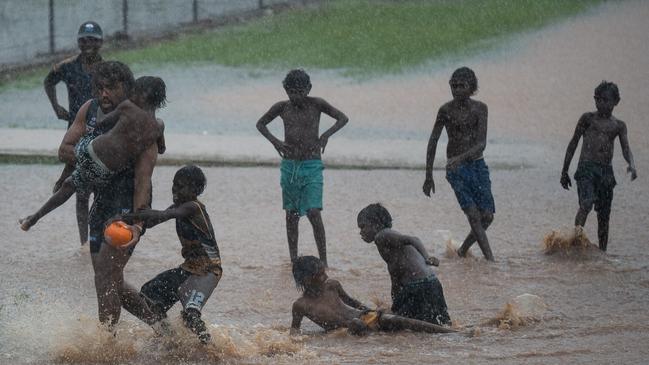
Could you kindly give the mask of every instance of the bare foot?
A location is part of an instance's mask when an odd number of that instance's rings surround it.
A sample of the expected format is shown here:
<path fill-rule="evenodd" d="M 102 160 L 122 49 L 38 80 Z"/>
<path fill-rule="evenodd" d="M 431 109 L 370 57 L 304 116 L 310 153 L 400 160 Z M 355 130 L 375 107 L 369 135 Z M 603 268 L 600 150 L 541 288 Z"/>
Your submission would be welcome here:
<path fill-rule="evenodd" d="M 24 231 L 28 231 L 37 221 L 37 219 L 34 214 L 29 216 L 22 219 L 19 219 L 20 228 Z"/>

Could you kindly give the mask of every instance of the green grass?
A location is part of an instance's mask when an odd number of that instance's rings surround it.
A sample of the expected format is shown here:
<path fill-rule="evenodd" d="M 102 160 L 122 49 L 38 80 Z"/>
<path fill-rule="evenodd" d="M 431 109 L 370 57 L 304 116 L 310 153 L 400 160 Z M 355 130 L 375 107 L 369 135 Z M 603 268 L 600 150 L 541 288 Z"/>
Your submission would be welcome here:
<path fill-rule="evenodd" d="M 349 75 L 374 75 L 386 73 L 396 73 L 437 60 L 471 54 L 485 49 L 511 35 L 538 28 L 565 17 L 576 15 L 603 0 L 441 0 L 437 1 L 409 0 L 396 1 L 334 0 L 318 9 L 298 9 L 254 20 L 242 25 L 228 26 L 197 34 L 184 34 L 175 39 L 139 49 L 105 54 L 105 58 L 117 59 L 141 69 L 151 65 L 200 63 L 215 63 L 233 67 L 272 68 L 289 68 L 297 66 L 324 69 L 342 69 Z"/>

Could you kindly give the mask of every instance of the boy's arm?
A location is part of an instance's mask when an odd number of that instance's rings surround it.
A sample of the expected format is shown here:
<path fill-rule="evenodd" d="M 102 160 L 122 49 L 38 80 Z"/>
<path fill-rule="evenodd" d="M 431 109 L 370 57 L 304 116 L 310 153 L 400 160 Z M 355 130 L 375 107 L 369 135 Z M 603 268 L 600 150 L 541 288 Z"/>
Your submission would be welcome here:
<path fill-rule="evenodd" d="M 477 158 L 481 157 L 486 147 L 488 118 L 488 109 L 486 105 L 482 104 L 478 107 L 478 119 L 476 135 L 477 137 L 477 143 L 472 147 L 463 153 L 448 159 L 446 168 L 452 170 L 464 162 L 477 159 Z"/>
<path fill-rule="evenodd" d="M 257 122 L 256 127 L 261 134 L 267 139 L 268 139 L 275 148 L 282 159 L 288 151 L 288 146 L 282 141 L 277 138 L 268 130 L 267 125 L 280 115 L 284 107 L 285 102 L 278 102 L 271 107 Z"/>
<path fill-rule="evenodd" d="M 45 92 L 49 100 L 58 119 L 69 121 L 70 117 L 69 111 L 59 104 L 57 97 L 56 89 L 56 85 L 62 80 L 62 76 L 60 68 L 60 64 L 55 65 L 45 78 L 43 83 Z"/>
<path fill-rule="evenodd" d="M 74 166 L 76 159 L 74 152 L 75 146 L 85 133 L 86 129 L 86 119 L 87 111 L 91 102 L 91 99 L 82 105 L 76 116 L 74 121 L 70 127 L 66 132 L 64 136 L 58 151 L 58 156 L 60 161 Z"/>
<path fill-rule="evenodd" d="M 56 193 L 61 187 L 63 183 L 67 177 L 71 176 L 75 168 L 75 166 L 71 164 L 66 163 L 59 179 L 55 182 L 52 193 Z"/>
<path fill-rule="evenodd" d="M 426 249 L 420 239 L 416 237 L 412 236 L 405 236 L 406 240 L 403 244 L 408 244 L 414 247 L 422 256 L 426 260 L 426 264 L 434 266 L 439 266 L 439 261 L 436 257 L 429 255 Z"/>
<path fill-rule="evenodd" d="M 425 195 L 430 197 L 431 190 L 434 194 L 435 188 L 432 174 L 436 151 L 436 147 L 448 117 L 441 107 L 438 112 L 434 126 L 427 146 L 426 163 L 426 175 L 423 187 L 423 191 Z"/>
<path fill-rule="evenodd" d="M 335 124 L 321 135 L 319 141 L 320 148 L 323 154 L 329 137 L 345 126 L 349 120 L 347 116 L 342 112 L 336 108 L 331 105 L 323 99 L 319 98 L 314 98 L 319 108 L 320 112 L 324 113 L 336 120 Z"/>
<path fill-rule="evenodd" d="M 300 333 L 301 322 L 304 316 L 304 312 L 300 304 L 297 301 L 293 303 L 292 309 L 292 321 L 290 330 L 290 334 L 292 335 L 296 335 Z"/>
<path fill-rule="evenodd" d="M 439 260 L 433 256 L 429 255 L 421 240 L 416 237 L 404 235 L 391 229 L 382 230 L 375 240 L 377 245 L 383 245 L 395 248 L 407 245 L 413 246 L 423 257 L 428 265 L 439 266 Z"/>
<path fill-rule="evenodd" d="M 159 128 L 160 132 L 160 136 L 156 141 L 158 149 L 158 153 L 163 155 L 166 150 L 166 144 L 164 135 L 165 125 L 163 120 L 159 118 L 156 118 Z"/>
<path fill-rule="evenodd" d="M 625 123 L 619 120 L 620 126 L 620 130 L 619 137 L 622 150 L 623 158 L 627 161 L 628 165 L 627 172 L 631 174 L 631 179 L 632 181 L 637 178 L 637 174 L 633 156 L 629 145 L 627 132 L 627 128 Z"/>
<path fill-rule="evenodd" d="M 132 213 L 128 213 L 121 216 L 121 219 L 130 224 L 135 221 L 140 221 L 144 223 L 143 228 L 150 228 L 171 219 L 182 219 L 191 216 L 196 213 L 198 207 L 192 202 L 188 202 L 176 207 L 173 205 L 163 211 L 150 209 L 145 209 Z"/>
<path fill-rule="evenodd" d="M 574 133 L 567 147 L 562 170 L 561 175 L 560 183 L 564 189 L 568 190 L 571 185 L 571 181 L 568 172 L 569 166 L 578 145 L 580 139 L 584 133 L 587 128 L 587 124 L 589 120 L 588 114 L 584 113 L 580 118 L 578 122 Z"/>
<path fill-rule="evenodd" d="M 361 310 L 369 310 L 370 308 L 364 305 L 364 304 L 348 295 L 344 290 L 340 282 L 335 280 L 331 280 L 331 281 L 335 288 L 338 293 L 340 299 L 346 304 L 354 308 Z"/>
<path fill-rule="evenodd" d="M 157 144 L 153 144 L 138 157 L 135 165 L 134 174 L 133 212 L 137 212 L 142 209 L 150 207 L 150 200 L 152 188 L 151 185 L 151 178 L 157 158 Z M 127 249 L 136 244 L 139 240 L 144 227 L 144 223 L 136 219 L 129 228 L 133 234 L 131 241 L 120 247 L 123 250 Z"/>

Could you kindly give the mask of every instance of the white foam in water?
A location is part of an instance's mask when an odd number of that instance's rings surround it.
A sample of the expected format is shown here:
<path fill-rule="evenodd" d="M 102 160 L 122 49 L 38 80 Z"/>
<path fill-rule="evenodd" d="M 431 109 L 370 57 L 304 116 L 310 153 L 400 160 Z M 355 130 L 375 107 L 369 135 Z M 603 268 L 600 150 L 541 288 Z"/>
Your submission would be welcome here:
<path fill-rule="evenodd" d="M 527 293 L 525 293 L 514 298 L 509 302 L 513 307 L 516 312 L 520 317 L 528 319 L 537 321 L 542 320 L 544 316 L 548 309 L 547 305 L 539 296 Z"/>

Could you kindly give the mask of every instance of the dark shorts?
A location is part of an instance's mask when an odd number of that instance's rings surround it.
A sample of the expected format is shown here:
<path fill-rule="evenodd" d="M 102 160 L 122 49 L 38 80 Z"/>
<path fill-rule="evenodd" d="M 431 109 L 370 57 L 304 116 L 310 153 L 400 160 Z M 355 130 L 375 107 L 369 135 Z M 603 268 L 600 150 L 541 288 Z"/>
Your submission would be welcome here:
<path fill-rule="evenodd" d="M 611 207 L 613 196 L 613 192 L 616 182 L 612 166 L 589 161 L 580 161 L 574 176 L 577 186 L 580 207 L 586 207 L 589 209 L 594 205 L 595 211 L 602 214 L 610 214 Z"/>
<path fill-rule="evenodd" d="M 421 320 L 435 324 L 443 325 L 451 323 L 448 313 L 442 286 L 436 276 L 432 275 L 427 278 L 415 281 L 402 286 L 393 296 L 392 313 L 410 318 Z"/>
<path fill-rule="evenodd" d="M 92 142 L 96 136 L 90 133 L 82 137 L 75 147 L 75 153 L 76 163 L 74 172 L 72 174 L 72 180 L 77 190 L 87 193 L 93 190 L 104 188 L 111 180 L 115 173 L 107 168 L 96 156 L 92 148 Z"/>
<path fill-rule="evenodd" d="M 166 313 L 174 304 L 180 300 L 179 287 L 193 274 L 181 268 L 175 268 L 163 272 L 159 274 L 151 280 L 143 285 L 140 292 L 149 302 L 153 311 L 163 318 Z"/>
<path fill-rule="evenodd" d="M 89 214 L 89 241 L 91 253 L 98 253 L 104 239 L 103 234 L 106 221 L 116 215 L 128 213 L 132 209 L 133 201 L 133 194 L 134 190 L 132 172 L 130 174 L 126 171 L 112 179 L 110 183 L 107 187 L 94 191 L 95 198 Z M 128 252 L 132 253 L 134 246 Z"/>
<path fill-rule="evenodd" d="M 447 170 L 446 174 L 446 178 L 453 189 L 460 206 L 464 210 L 474 206 L 483 212 L 495 213 L 495 205 L 491 190 L 491 184 L 488 167 L 483 158 L 465 163 L 453 170 Z"/>

